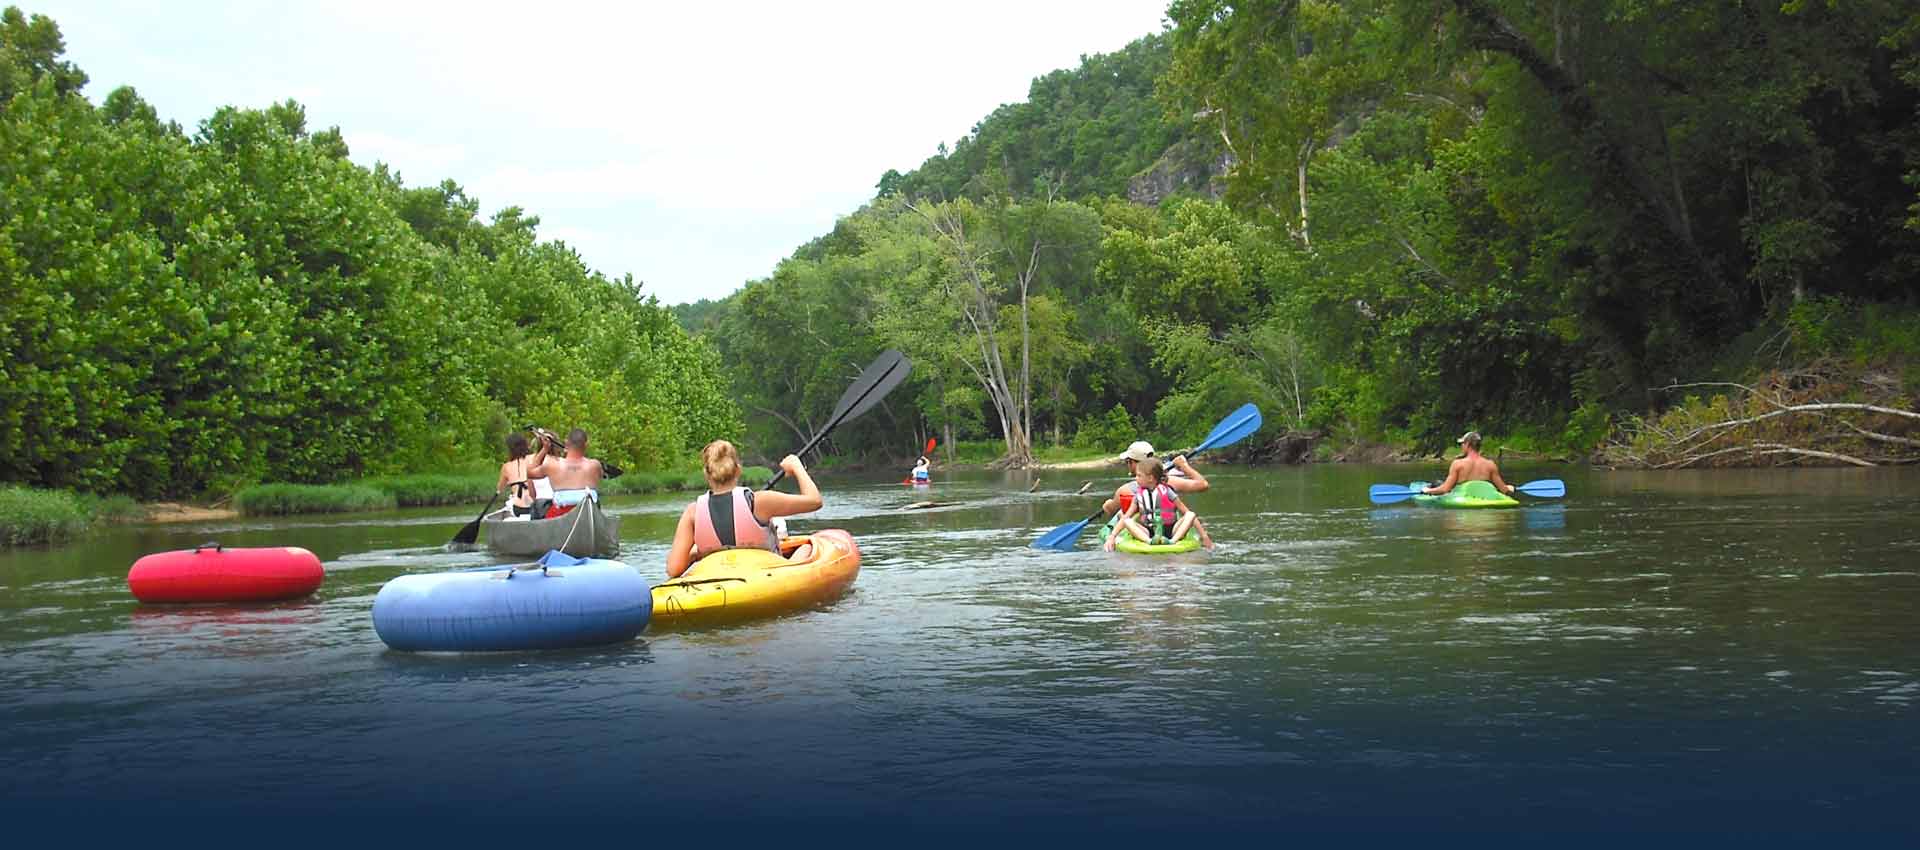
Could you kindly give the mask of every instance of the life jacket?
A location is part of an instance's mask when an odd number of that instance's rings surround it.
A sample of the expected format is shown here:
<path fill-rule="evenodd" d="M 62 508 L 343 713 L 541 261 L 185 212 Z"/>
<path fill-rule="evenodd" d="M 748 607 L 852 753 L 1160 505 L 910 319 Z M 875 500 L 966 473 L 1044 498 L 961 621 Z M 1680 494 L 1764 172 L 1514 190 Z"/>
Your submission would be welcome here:
<path fill-rule="evenodd" d="M 1136 494 L 1138 490 L 1138 485 L 1136 481 L 1129 481 L 1123 486 L 1126 488 L 1119 493 L 1119 513 L 1124 514 L 1130 510 Z"/>
<path fill-rule="evenodd" d="M 769 526 L 762 524 L 754 514 L 753 492 L 745 487 L 735 487 L 729 494 L 716 500 L 710 492 L 699 496 L 694 505 L 694 543 L 697 555 L 702 557 L 717 551 L 734 548 L 762 548 L 779 553 L 778 536 Z"/>
<path fill-rule="evenodd" d="M 1147 490 L 1141 490 L 1136 498 L 1141 504 L 1141 514 L 1143 523 L 1152 531 L 1158 525 L 1158 535 L 1170 535 L 1179 518 L 1178 494 L 1168 486 L 1161 484 Z"/>

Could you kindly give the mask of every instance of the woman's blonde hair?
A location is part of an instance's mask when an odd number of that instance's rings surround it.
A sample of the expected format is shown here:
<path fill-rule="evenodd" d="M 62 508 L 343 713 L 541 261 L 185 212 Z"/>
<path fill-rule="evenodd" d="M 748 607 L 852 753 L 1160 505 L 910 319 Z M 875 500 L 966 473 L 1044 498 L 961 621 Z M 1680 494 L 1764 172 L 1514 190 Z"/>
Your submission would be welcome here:
<path fill-rule="evenodd" d="M 702 449 L 701 455 L 706 476 L 710 489 L 736 483 L 741 473 L 741 467 L 737 450 L 729 441 L 719 439 L 711 442 Z"/>

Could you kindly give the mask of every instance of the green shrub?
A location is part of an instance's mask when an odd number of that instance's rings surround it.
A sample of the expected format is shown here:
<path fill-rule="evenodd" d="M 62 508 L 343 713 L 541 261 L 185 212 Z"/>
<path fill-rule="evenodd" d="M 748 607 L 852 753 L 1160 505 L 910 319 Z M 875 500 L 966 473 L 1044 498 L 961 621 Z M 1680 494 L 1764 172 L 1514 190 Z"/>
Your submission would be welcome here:
<path fill-rule="evenodd" d="M 1121 405 L 1116 404 L 1103 415 L 1082 420 L 1071 441 L 1071 445 L 1082 449 L 1117 452 L 1139 438 L 1140 430 L 1131 416 Z"/>
<path fill-rule="evenodd" d="M 246 488 L 235 496 L 235 507 L 241 514 L 250 516 L 353 512 L 392 509 L 399 505 L 392 493 L 364 484 L 330 485 L 268 484 Z"/>
<path fill-rule="evenodd" d="M 403 507 L 466 504 L 483 501 L 493 496 L 498 479 L 496 475 L 416 474 L 365 479 L 360 484 L 391 494 L 396 504 Z"/>
<path fill-rule="evenodd" d="M 65 491 L 37 490 L 13 486 L 0 487 L 0 544 L 18 545 L 60 543 L 71 539 L 89 527 L 91 516 L 80 499 Z"/>
<path fill-rule="evenodd" d="M 146 509 L 131 497 L 123 495 L 105 496 L 81 493 L 75 495 L 76 501 L 92 522 L 135 522 L 143 520 L 146 516 Z"/>

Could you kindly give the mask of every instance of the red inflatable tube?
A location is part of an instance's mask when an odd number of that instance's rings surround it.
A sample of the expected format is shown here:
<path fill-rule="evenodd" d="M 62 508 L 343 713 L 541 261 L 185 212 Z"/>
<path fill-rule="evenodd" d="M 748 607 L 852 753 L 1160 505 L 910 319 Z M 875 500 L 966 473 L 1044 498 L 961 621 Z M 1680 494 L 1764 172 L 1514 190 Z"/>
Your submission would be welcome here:
<path fill-rule="evenodd" d="M 225 549 L 215 542 L 191 549 L 150 554 L 135 561 L 129 572 L 126 583 L 139 601 L 164 603 L 254 601 L 296 598 L 310 594 L 321 585 L 325 574 L 318 557 L 306 549 L 294 547 Z"/>

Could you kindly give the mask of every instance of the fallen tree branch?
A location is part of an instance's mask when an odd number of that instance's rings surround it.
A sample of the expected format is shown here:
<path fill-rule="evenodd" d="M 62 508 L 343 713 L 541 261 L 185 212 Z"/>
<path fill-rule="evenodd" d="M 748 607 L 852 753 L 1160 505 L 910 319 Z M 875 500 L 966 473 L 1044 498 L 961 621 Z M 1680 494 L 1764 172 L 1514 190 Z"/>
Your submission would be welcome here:
<path fill-rule="evenodd" d="M 1800 448 L 1777 443 L 1753 443 L 1690 456 L 1654 465 L 1653 469 L 1683 468 L 1713 457 L 1739 453 L 1746 453 L 1756 456 L 1787 454 L 1834 460 L 1865 467 L 1874 467 L 1875 463 L 1848 455 Z"/>
<path fill-rule="evenodd" d="M 1917 440 L 1874 432 L 1860 427 L 1851 422 L 1842 422 L 1848 427 L 1861 436 L 1874 441 L 1911 447 L 1920 448 L 1920 440 Z"/>
<path fill-rule="evenodd" d="M 1819 458 L 1839 461 L 1862 467 L 1874 467 L 1874 463 L 1858 458 L 1842 454 L 1800 448 L 1774 443 L 1755 443 L 1750 445 L 1756 449 L 1765 449 L 1755 453 L 1760 455 L 1787 454 Z"/>
<path fill-rule="evenodd" d="M 1706 432 L 1715 431 L 1756 423 L 1777 417 L 1797 413 L 1824 413 L 1830 411 L 1861 411 L 1879 414 L 1905 417 L 1920 421 L 1920 413 L 1873 405 L 1853 403 L 1816 403 L 1786 406 L 1781 409 L 1743 419 L 1725 421 L 1697 427 L 1676 442 L 1684 443 Z"/>

